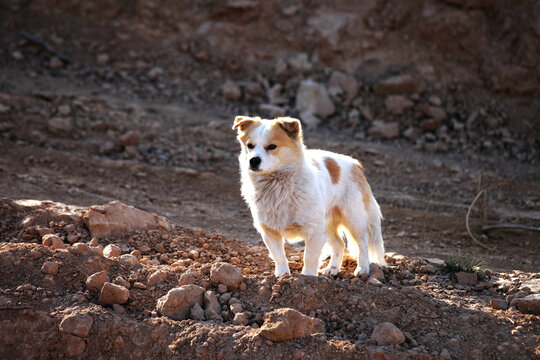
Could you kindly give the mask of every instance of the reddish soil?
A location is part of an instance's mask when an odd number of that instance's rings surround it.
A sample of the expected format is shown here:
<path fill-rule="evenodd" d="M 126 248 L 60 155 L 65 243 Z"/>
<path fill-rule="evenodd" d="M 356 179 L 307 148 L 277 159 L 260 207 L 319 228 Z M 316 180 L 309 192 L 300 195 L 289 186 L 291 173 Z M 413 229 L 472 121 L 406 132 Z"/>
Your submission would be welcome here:
<path fill-rule="evenodd" d="M 539 84 L 540 6 L 530 0 L 511 7 L 500 1 L 419 1 L 409 5 L 399 1 L 343 2 L 331 5 L 317 2 L 225 2 L 206 2 L 194 5 L 185 2 L 57 1 L 40 0 L 31 2 L 7 1 L 0 5 L 0 179 L 0 267 L 4 276 L 0 278 L 1 358 L 62 358 L 70 337 L 58 331 L 58 324 L 67 313 L 89 313 L 95 321 L 80 358 L 116 357 L 239 358 L 385 358 L 428 357 L 524 359 L 538 356 L 539 317 L 519 312 L 514 304 L 506 311 L 491 309 L 489 300 L 518 294 L 524 281 L 538 278 L 540 255 L 537 232 L 497 230 L 479 238 L 491 251 L 474 244 L 465 230 L 465 215 L 478 190 L 487 189 L 486 224 L 513 223 L 538 227 L 540 220 Z M 267 114 L 259 105 L 270 102 L 269 89 L 279 84 L 284 102 L 276 104 L 296 117 L 295 96 L 299 83 L 307 77 L 326 85 L 335 70 L 353 75 L 359 85 L 358 94 L 350 101 L 341 94 L 331 95 L 337 111 L 304 132 L 307 146 L 350 154 L 360 160 L 384 214 L 383 233 L 386 249 L 406 256 L 391 263 L 381 287 L 370 287 L 362 280 L 352 278 L 353 260 L 348 261 L 337 279 L 298 276 L 302 260 L 292 261 L 293 276 L 274 279 L 270 261 L 240 195 L 237 156 L 239 146 L 231 127 L 235 114 Z M 128 269 L 116 260 L 44 248 L 35 226 L 46 226 L 67 240 L 70 233 L 80 233 L 82 243 L 92 240 L 87 228 L 57 203 L 81 208 L 116 200 L 168 217 L 178 225 L 172 232 L 150 231 L 97 240 L 103 245 L 113 243 L 158 259 L 156 245 L 161 244 L 170 260 Z M 232 325 L 230 317 L 222 322 L 167 319 L 154 313 L 157 299 L 178 285 L 182 273 L 193 271 L 196 282 L 217 293 L 217 288 L 208 284 L 208 269 L 217 256 L 240 267 L 245 275 L 246 289 L 232 293 L 252 315 L 248 326 Z M 266 312 L 288 306 L 325 321 L 326 333 L 282 343 L 269 343 L 255 332 Z M 85 288 L 86 276 L 106 268 L 111 279 L 122 276 L 132 284 L 142 282 L 159 267 L 167 271 L 167 281 L 153 288 L 133 289 L 124 314 L 97 304 L 97 294 Z M 440 269 L 434 275 L 419 272 L 427 258 L 447 259 L 470 255 L 484 260 L 492 275 L 472 286 L 461 285 Z M 381 79 L 403 74 L 413 76 L 421 83 L 414 92 L 403 94 L 413 105 L 397 114 L 387 104 L 388 96 L 375 90 Z M 377 346 L 368 339 L 375 325 L 388 320 L 410 335 L 400 346 Z M 375 139 L 370 131 L 377 120 L 399 123 L 399 134 L 393 139 Z M 237 100 L 223 98 L 222 85 L 230 79 L 242 90 Z M 22 35 L 21 30 L 31 34 L 71 60 L 70 64 Z M 47 277 L 39 270 L 47 259 L 61 263 L 58 275 Z M 472 208 L 471 231 L 481 237 L 481 206 Z M 435 131 L 428 128 L 434 123 L 428 105 L 443 109 L 444 115 Z M 177 260 L 188 259 L 191 249 L 200 250 L 200 259 L 187 261 L 182 267 L 170 267 Z M 304 52 L 311 68 L 290 62 Z M 303 255 L 301 246 L 289 249 L 289 258 Z M 49 203 L 12 203 L 24 199 L 53 201 Z M 359 121 L 352 121 L 351 111 L 358 110 Z"/>

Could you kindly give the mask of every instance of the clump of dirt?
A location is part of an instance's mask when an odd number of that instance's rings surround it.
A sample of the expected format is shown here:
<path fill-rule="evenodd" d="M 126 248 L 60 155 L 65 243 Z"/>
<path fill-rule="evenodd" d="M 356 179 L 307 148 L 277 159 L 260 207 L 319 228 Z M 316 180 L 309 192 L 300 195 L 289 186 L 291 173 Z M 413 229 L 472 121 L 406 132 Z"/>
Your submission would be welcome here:
<path fill-rule="evenodd" d="M 443 270 L 444 261 L 438 259 L 411 258 L 395 253 L 386 254 L 389 265 L 381 271 L 374 268 L 370 279 L 354 278 L 354 260 L 347 258 L 339 275 L 333 278 L 299 276 L 303 252 L 287 247 L 293 275 L 276 278 L 272 275 L 273 266 L 263 245 L 251 245 L 216 234 L 177 226 L 171 231 L 149 229 L 98 239 L 92 237 L 81 218 L 87 210 L 50 202 L 25 203 L 2 199 L 2 240 L 0 244 L 0 265 L 4 275 L 0 280 L 0 316 L 4 335 L 0 339 L 0 353 L 4 358 L 93 357 L 159 357 L 241 359 L 337 357 L 355 359 L 382 356 L 388 358 L 531 358 L 538 355 L 538 339 L 539 323 L 536 315 L 521 312 L 520 302 L 538 292 L 539 275 L 521 272 L 507 273 L 485 272 L 483 279 L 468 285 L 461 284 Z M 187 319 L 178 321 L 158 314 L 157 301 L 172 289 L 189 284 L 200 286 L 218 299 L 221 309 L 218 319 L 194 318 L 194 311 Z M 282 342 L 274 342 L 262 336 L 258 329 L 264 324 L 266 314 L 281 308 L 291 308 L 323 322 L 324 332 Z M 109 281 L 129 290 L 129 299 L 125 304 L 99 305 L 99 291 L 86 285 L 87 277 L 105 270 Z M 210 280 L 213 263 L 228 263 L 240 269 L 244 278 L 236 290 Z M 373 329 L 386 321 L 395 325 L 404 338 L 394 345 L 381 344 L 372 338 Z M 51 233 L 62 239 L 62 248 L 46 247 L 40 242 Z M 102 249 L 108 245 L 116 245 L 121 251 L 113 256 Z M 149 278 L 157 272 L 165 274 L 158 280 Z M 56 263 L 52 272 L 45 264 Z M 134 262 L 125 261 L 132 256 L 138 259 Z"/>

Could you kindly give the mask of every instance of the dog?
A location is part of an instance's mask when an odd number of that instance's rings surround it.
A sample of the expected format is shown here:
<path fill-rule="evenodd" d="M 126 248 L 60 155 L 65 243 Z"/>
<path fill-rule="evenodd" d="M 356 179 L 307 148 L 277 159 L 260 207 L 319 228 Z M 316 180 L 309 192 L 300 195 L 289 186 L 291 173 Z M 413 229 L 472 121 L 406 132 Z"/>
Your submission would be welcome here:
<path fill-rule="evenodd" d="M 334 277 L 340 271 L 345 249 L 345 236 L 350 253 L 356 254 L 357 266 L 353 275 L 369 274 L 370 261 L 385 266 L 384 247 L 381 229 L 382 214 L 364 174 L 363 166 L 356 160 L 348 156 L 321 150 L 309 150 L 304 146 L 301 122 L 295 118 L 285 117 L 268 120 L 258 117 L 236 116 L 232 129 L 237 131 L 241 149 L 239 158 L 241 176 L 241 192 L 251 211 L 255 227 L 261 235 L 272 259 L 275 263 L 275 277 L 291 273 L 284 249 L 284 240 L 304 239 L 305 246 L 302 274 L 317 276 L 323 247 L 328 244 L 331 251 L 330 262 L 320 273 Z"/>

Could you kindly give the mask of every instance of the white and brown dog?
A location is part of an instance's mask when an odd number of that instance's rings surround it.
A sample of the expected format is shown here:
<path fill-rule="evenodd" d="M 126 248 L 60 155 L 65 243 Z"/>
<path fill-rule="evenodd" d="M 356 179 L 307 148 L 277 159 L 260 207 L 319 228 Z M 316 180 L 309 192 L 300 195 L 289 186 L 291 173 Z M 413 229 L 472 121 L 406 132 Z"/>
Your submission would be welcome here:
<path fill-rule="evenodd" d="M 320 272 L 326 275 L 335 275 L 339 272 L 343 258 L 345 246 L 342 235 L 346 236 L 350 253 L 356 254 L 357 262 L 356 275 L 368 273 L 370 261 L 385 266 L 383 241 L 381 231 L 381 212 L 365 177 L 362 165 L 356 160 L 348 156 L 320 150 L 307 150 L 304 145 L 300 120 L 284 117 L 273 120 L 264 120 L 258 117 L 237 116 L 232 129 L 238 130 L 238 139 L 241 144 L 240 163 L 242 187 L 242 194 L 250 207 L 256 228 L 261 234 L 275 265 L 275 276 L 290 273 L 283 240 L 303 239 L 305 243 L 303 275 L 317 275 L 323 246 L 328 243 L 331 249 L 331 258 L 327 267 Z"/>

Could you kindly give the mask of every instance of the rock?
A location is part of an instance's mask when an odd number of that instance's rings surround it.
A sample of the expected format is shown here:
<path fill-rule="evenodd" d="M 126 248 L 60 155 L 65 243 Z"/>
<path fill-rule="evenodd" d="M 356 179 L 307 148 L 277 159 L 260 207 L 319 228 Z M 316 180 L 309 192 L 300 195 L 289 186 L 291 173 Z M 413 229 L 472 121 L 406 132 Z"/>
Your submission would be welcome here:
<path fill-rule="evenodd" d="M 121 255 L 118 260 L 123 265 L 127 267 L 133 267 L 139 264 L 139 261 L 136 256 L 129 254 L 123 254 L 125 255 Z"/>
<path fill-rule="evenodd" d="M 420 129 L 412 127 L 408 127 L 403 133 L 403 136 L 410 140 L 414 140 L 419 136 L 421 132 Z"/>
<path fill-rule="evenodd" d="M 437 258 L 427 258 L 426 261 L 430 264 L 438 267 L 442 267 L 445 266 L 445 261 L 441 259 Z"/>
<path fill-rule="evenodd" d="M 282 96 L 282 88 L 281 84 L 277 83 L 272 86 L 272 87 L 268 88 L 267 92 L 267 96 L 271 105 L 282 105 L 288 103 L 288 99 L 286 97 Z"/>
<path fill-rule="evenodd" d="M 106 271 L 101 271 L 93 274 L 86 278 L 86 287 L 91 290 L 96 291 L 100 291 L 105 283 L 109 281 L 109 279 L 108 275 Z"/>
<path fill-rule="evenodd" d="M 281 117 L 286 115 L 286 109 L 283 107 L 271 104 L 261 104 L 259 107 L 259 111 L 268 115 L 269 118 L 274 118 Z"/>
<path fill-rule="evenodd" d="M 42 244 L 47 247 L 49 247 L 56 250 L 57 249 L 65 249 L 66 247 L 62 240 L 57 236 L 59 235 L 51 234 L 47 234 L 42 237 Z"/>
<path fill-rule="evenodd" d="M 402 114 L 406 110 L 411 109 L 414 105 L 414 103 L 406 97 L 402 95 L 391 95 L 385 98 L 385 103 L 386 109 L 395 114 Z"/>
<path fill-rule="evenodd" d="M 313 68 L 313 66 L 309 60 L 308 54 L 304 53 L 299 53 L 288 60 L 288 63 L 291 69 L 295 72 L 303 74 L 310 72 Z"/>
<path fill-rule="evenodd" d="M 371 339 L 375 341 L 379 345 L 389 345 L 400 344 L 405 341 L 405 337 L 399 328 L 398 328 L 393 324 L 389 322 L 384 322 L 375 327 L 371 336 Z"/>
<path fill-rule="evenodd" d="M 422 105 L 420 108 L 423 113 L 427 116 L 433 118 L 431 119 L 437 120 L 441 122 L 446 119 L 446 111 L 443 109 L 439 107 L 426 105 Z"/>
<path fill-rule="evenodd" d="M 234 304 L 230 304 L 230 308 L 232 313 L 236 315 L 236 314 L 241 312 L 243 311 L 243 307 L 241 303 L 232 303 Z"/>
<path fill-rule="evenodd" d="M 476 284 L 477 280 L 477 273 L 475 272 L 471 273 L 461 272 L 456 272 L 455 275 L 458 283 L 462 285 L 471 285 Z"/>
<path fill-rule="evenodd" d="M 204 311 L 207 319 L 220 318 L 222 317 L 219 315 L 221 312 L 221 306 L 219 303 L 217 296 L 211 291 L 206 291 L 204 295 Z"/>
<path fill-rule="evenodd" d="M 516 305 L 519 310 L 523 313 L 527 313 L 536 315 L 540 315 L 540 294 L 533 294 L 531 295 L 520 298 L 519 297 L 516 301 Z"/>
<path fill-rule="evenodd" d="M 202 321 L 205 320 L 205 313 L 200 304 L 196 302 L 192 307 L 190 311 L 191 319 Z"/>
<path fill-rule="evenodd" d="M 225 284 L 229 290 L 236 290 L 243 279 L 242 273 L 240 269 L 233 265 L 226 263 L 222 262 L 218 262 L 213 264 L 210 270 L 210 279 L 213 284 Z"/>
<path fill-rule="evenodd" d="M 419 92 L 420 88 L 420 84 L 419 80 L 411 75 L 407 74 L 403 74 L 390 77 L 375 83 L 374 88 L 375 93 L 383 95 L 399 94 L 414 93 Z"/>
<path fill-rule="evenodd" d="M 114 279 L 113 283 L 124 287 L 128 289 L 132 288 L 130 282 L 123 278 L 124 277 L 118 276 Z"/>
<path fill-rule="evenodd" d="M 158 79 L 164 72 L 164 71 L 161 67 L 157 66 L 150 69 L 147 74 L 149 80 L 153 81 Z"/>
<path fill-rule="evenodd" d="M 81 337 L 87 337 L 91 331 L 93 323 L 93 319 L 90 315 L 82 313 L 74 313 L 63 318 L 59 326 L 60 331 Z"/>
<path fill-rule="evenodd" d="M 67 357 L 71 358 L 76 357 L 80 355 L 85 352 L 86 346 L 86 342 L 81 338 L 77 336 L 71 335 L 66 335 L 64 338 L 64 350 Z"/>
<path fill-rule="evenodd" d="M 172 289 L 164 296 L 158 299 L 156 309 L 159 314 L 177 320 L 183 320 L 187 318 L 191 309 L 195 303 L 202 304 L 203 300 L 203 295 L 206 291 L 205 288 L 195 285 L 184 285 L 177 288 Z"/>
<path fill-rule="evenodd" d="M 340 72 L 334 71 L 331 76 L 328 82 L 328 85 L 330 93 L 335 94 L 343 93 L 345 95 L 345 99 L 350 100 L 354 99 L 358 93 L 359 86 L 358 82 L 354 76 L 350 75 Z"/>
<path fill-rule="evenodd" d="M 225 99 L 232 101 L 239 101 L 242 95 L 242 92 L 239 86 L 234 82 L 230 80 L 227 80 L 224 84 L 222 88 L 222 92 Z"/>
<path fill-rule="evenodd" d="M 118 246 L 113 244 L 108 244 L 103 250 L 103 256 L 110 259 L 113 258 L 119 257 L 122 253 L 122 249 Z"/>
<path fill-rule="evenodd" d="M 442 105 L 442 101 L 439 96 L 435 95 L 430 95 L 432 96 L 429 96 L 428 100 L 431 104 L 436 106 L 440 106 Z"/>
<path fill-rule="evenodd" d="M 433 274 L 437 273 L 438 269 L 436 266 L 432 265 L 424 265 L 420 267 L 419 271 L 420 273 L 429 274 Z"/>
<path fill-rule="evenodd" d="M 397 122 L 385 123 L 381 121 L 375 121 L 372 126 L 368 131 L 368 133 L 372 138 L 377 139 L 391 139 L 399 137 L 399 123 Z"/>
<path fill-rule="evenodd" d="M 267 314 L 264 319 L 264 323 L 259 330 L 260 335 L 272 341 L 277 342 L 286 341 L 292 339 L 307 337 L 315 333 L 324 333 L 324 324 L 321 320 L 307 316 L 294 309 L 288 308 L 282 308 L 273 311 Z"/>
<path fill-rule="evenodd" d="M 89 246 L 88 244 L 82 243 L 76 243 L 72 245 L 72 251 L 77 254 L 82 255 L 87 255 L 92 253 L 92 251 Z"/>
<path fill-rule="evenodd" d="M 99 298 L 98 303 L 102 305 L 123 304 L 127 302 L 129 298 L 129 290 L 122 286 L 108 282 L 105 282 L 101 290 Z"/>
<path fill-rule="evenodd" d="M 48 129 L 51 133 L 58 134 L 66 134 L 70 133 L 73 129 L 73 122 L 71 118 L 63 117 L 55 117 L 50 119 L 47 123 Z"/>
<path fill-rule="evenodd" d="M 500 310 L 507 310 L 508 308 L 508 304 L 504 299 L 498 298 L 492 298 L 490 301 L 490 305 L 493 309 Z"/>
<path fill-rule="evenodd" d="M 382 285 L 381 281 L 375 278 L 368 278 L 366 285 L 376 286 L 377 287 L 381 287 Z"/>
<path fill-rule="evenodd" d="M 452 358 L 450 353 L 448 349 L 444 348 L 445 349 L 442 349 L 440 353 L 440 357 L 443 359 L 451 360 Z"/>
<path fill-rule="evenodd" d="M 353 110 L 349 111 L 347 118 L 348 118 L 348 123 L 351 125 L 359 125 L 361 121 L 360 118 L 360 112 L 357 110 L 359 109 L 351 109 Z"/>
<path fill-rule="evenodd" d="M 299 117 L 301 121 L 304 126 L 311 129 L 315 128 L 319 125 L 320 121 L 318 117 L 314 115 L 310 112 L 303 112 L 299 114 Z"/>
<path fill-rule="evenodd" d="M 326 87 L 322 84 L 315 82 L 312 80 L 306 80 L 301 83 L 296 95 L 296 109 L 302 113 L 308 113 L 325 118 L 335 112 L 335 108 L 333 103 L 328 94 Z"/>
<path fill-rule="evenodd" d="M 385 277 L 380 265 L 373 263 L 371 263 L 370 266 L 369 279 L 376 279 L 381 282 L 385 281 Z"/>
<path fill-rule="evenodd" d="M 167 273 L 165 271 L 161 270 L 157 270 L 149 276 L 147 283 L 148 286 L 154 286 L 165 281 L 167 277 Z"/>
<path fill-rule="evenodd" d="M 41 268 L 41 272 L 47 274 L 54 275 L 58 273 L 58 263 L 54 261 L 47 261 L 45 262 L 44 262 Z"/>
<path fill-rule="evenodd" d="M 52 57 L 49 62 L 49 67 L 54 70 L 57 69 L 62 68 L 64 64 L 61 59 L 60 59 L 57 57 Z"/>
<path fill-rule="evenodd" d="M 18 61 L 23 60 L 24 58 L 23 54 L 19 51 L 15 50 L 17 51 L 13 51 L 11 54 L 14 59 Z"/>
<path fill-rule="evenodd" d="M 96 58 L 97 63 L 99 66 L 103 66 L 109 63 L 110 58 L 108 54 L 102 53 L 100 54 L 98 54 Z"/>
<path fill-rule="evenodd" d="M 69 115 L 71 112 L 71 108 L 70 106 L 66 104 L 67 105 L 62 105 L 57 108 L 57 111 L 60 115 L 65 116 Z"/>
<path fill-rule="evenodd" d="M 524 281 L 523 282 L 520 287 L 523 289 L 528 288 L 530 291 L 530 293 L 540 293 L 540 278 L 534 278 L 536 279 L 531 279 Z"/>
<path fill-rule="evenodd" d="M 123 135 L 117 139 L 117 144 L 122 147 L 133 146 L 138 146 L 140 142 L 141 136 L 140 132 L 136 130 L 130 130 Z"/>
<path fill-rule="evenodd" d="M 232 321 L 233 325 L 242 325 L 246 326 L 249 324 L 249 320 L 250 314 L 246 312 L 239 312 L 241 313 L 236 313 Z"/>
<path fill-rule="evenodd" d="M 102 206 L 91 206 L 87 211 L 83 218 L 93 237 L 104 237 L 116 234 L 132 232 L 136 230 L 165 229 L 169 231 L 173 229 L 173 225 L 170 221 L 163 217 L 140 210 L 117 201 L 114 201 Z"/>

